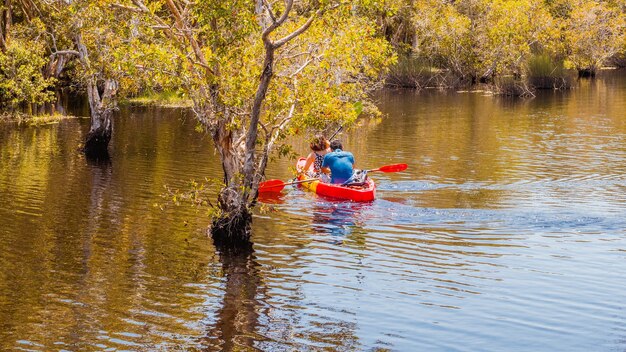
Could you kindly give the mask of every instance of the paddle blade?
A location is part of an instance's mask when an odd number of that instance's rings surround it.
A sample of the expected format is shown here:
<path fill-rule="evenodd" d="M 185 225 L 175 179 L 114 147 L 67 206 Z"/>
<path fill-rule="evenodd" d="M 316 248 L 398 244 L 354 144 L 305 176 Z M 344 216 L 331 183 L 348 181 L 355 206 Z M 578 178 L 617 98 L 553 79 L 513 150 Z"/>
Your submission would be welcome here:
<path fill-rule="evenodd" d="M 389 165 L 383 166 L 377 169 L 371 170 L 372 171 L 391 172 L 397 172 L 404 171 L 409 166 L 406 164 L 395 164 L 393 165 Z"/>
<path fill-rule="evenodd" d="M 279 192 L 285 187 L 285 183 L 281 180 L 276 179 L 272 179 L 261 183 L 259 185 L 258 191 L 259 193 L 268 192 Z"/>

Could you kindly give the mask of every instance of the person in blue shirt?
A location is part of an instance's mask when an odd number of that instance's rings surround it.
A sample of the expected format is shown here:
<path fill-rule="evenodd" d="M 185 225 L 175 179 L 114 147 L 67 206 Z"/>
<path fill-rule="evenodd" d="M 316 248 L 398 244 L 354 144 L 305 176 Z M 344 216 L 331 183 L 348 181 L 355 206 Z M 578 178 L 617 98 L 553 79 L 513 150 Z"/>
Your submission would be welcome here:
<path fill-rule="evenodd" d="M 331 184 L 342 184 L 349 180 L 352 177 L 355 163 L 354 157 L 352 153 L 343 151 L 343 147 L 340 141 L 335 140 L 330 143 L 331 153 L 326 154 L 322 163 L 322 171 L 331 174 Z"/>

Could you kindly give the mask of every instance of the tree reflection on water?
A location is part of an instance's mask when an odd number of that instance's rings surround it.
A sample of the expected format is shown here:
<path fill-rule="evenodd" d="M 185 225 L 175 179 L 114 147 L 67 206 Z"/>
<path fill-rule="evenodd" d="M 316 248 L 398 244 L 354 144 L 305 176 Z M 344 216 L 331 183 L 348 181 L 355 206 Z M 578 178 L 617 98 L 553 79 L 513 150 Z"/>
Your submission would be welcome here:
<path fill-rule="evenodd" d="M 230 351 L 255 349 L 255 344 L 264 339 L 257 332 L 262 306 L 259 297 L 263 288 L 263 283 L 259 274 L 259 265 L 256 260 L 251 243 L 249 247 L 235 250 L 218 248 L 219 261 L 222 265 L 223 278 L 225 278 L 223 300 L 219 310 L 215 313 L 216 321 L 210 326 L 203 343 L 208 351 L 216 350 Z"/>

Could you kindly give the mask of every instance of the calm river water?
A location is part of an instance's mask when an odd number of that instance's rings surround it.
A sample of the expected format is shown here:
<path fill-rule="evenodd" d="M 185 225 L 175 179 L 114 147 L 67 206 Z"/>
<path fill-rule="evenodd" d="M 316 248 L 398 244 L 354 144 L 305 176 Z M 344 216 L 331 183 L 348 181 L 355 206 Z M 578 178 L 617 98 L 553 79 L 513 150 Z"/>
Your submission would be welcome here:
<path fill-rule="evenodd" d="M 203 210 L 163 203 L 164 186 L 183 189 L 191 179 L 220 178 L 220 165 L 206 137 L 194 131 L 195 123 L 184 111 L 147 108 L 124 109 L 116 120 L 110 162 L 94 166 L 76 151 L 88 128 L 88 119 L 72 120 L 40 127 L 0 126 L 0 350 L 59 351 L 123 350 L 404 351 L 624 351 L 626 345 L 626 74 L 612 70 L 594 81 L 583 80 L 570 92 L 543 92 L 534 99 L 509 99 L 476 93 L 387 91 L 379 96 L 380 108 L 388 117 L 342 134 L 345 148 L 354 152 L 359 168 L 373 168 L 392 163 L 409 163 L 409 169 L 401 173 L 371 173 L 378 185 L 377 201 L 365 204 L 330 201 L 291 187 L 273 199 L 264 213 L 258 212 L 254 225 L 254 254 L 246 258 L 228 258 L 217 253 L 205 231 L 208 220 Z M 278 160 L 271 164 L 268 177 L 289 180 L 292 161 Z M 297 150 L 306 153 L 306 144 L 300 143 Z"/>

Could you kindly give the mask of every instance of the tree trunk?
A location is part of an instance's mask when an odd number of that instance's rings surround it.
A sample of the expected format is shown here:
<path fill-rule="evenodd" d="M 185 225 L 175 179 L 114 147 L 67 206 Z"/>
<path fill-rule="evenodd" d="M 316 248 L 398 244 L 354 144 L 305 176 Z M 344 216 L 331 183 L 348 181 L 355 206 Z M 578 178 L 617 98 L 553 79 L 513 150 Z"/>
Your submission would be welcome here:
<path fill-rule="evenodd" d="M 104 85 L 104 89 L 102 97 L 100 96 L 97 85 L 96 74 L 92 74 L 87 80 L 87 91 L 91 117 L 91 127 L 84 144 L 83 151 L 89 158 L 108 158 L 108 144 L 111 138 L 113 126 L 112 117 L 113 113 L 117 108 L 116 94 L 118 87 L 117 81 L 110 79 L 106 79 Z M 89 72 L 91 68 L 86 47 L 83 43 L 80 31 L 75 37 L 79 59 L 84 69 Z"/>
<path fill-rule="evenodd" d="M 106 159 L 108 156 L 108 144 L 111 138 L 112 132 L 112 121 L 111 117 L 113 110 L 108 110 L 96 117 L 92 115 L 92 126 L 85 140 L 85 143 L 83 147 L 83 152 L 89 157 L 93 159 L 99 159 L 101 158 Z"/>
<path fill-rule="evenodd" d="M 592 67 L 588 68 L 580 69 L 578 69 L 578 77 L 581 78 L 594 78 L 596 75 L 596 69 Z"/>
<path fill-rule="evenodd" d="M 0 52 L 5 53 L 7 48 L 4 35 L 0 29 Z"/>
<path fill-rule="evenodd" d="M 112 116 L 117 107 L 115 97 L 117 90 L 117 82 L 108 78 L 105 82 L 104 92 L 101 100 L 94 77 L 90 78 L 87 87 L 89 101 L 91 109 L 91 126 L 86 138 L 83 150 L 86 155 L 93 158 L 108 158 L 108 145 L 111 138 L 113 126 Z"/>
<path fill-rule="evenodd" d="M 69 60 L 71 54 L 62 54 L 58 55 L 52 54 L 50 57 L 49 62 L 45 70 L 44 75 L 47 78 L 53 77 L 58 79 L 60 75 L 63 71 L 65 67 Z"/>
<path fill-rule="evenodd" d="M 273 75 L 274 57 L 275 48 L 271 42 L 266 41 L 265 46 L 265 50 L 264 67 L 253 103 L 251 113 L 250 122 L 246 138 L 246 150 L 245 161 L 243 170 L 245 179 L 244 180 L 245 191 L 244 192 L 244 201 L 248 201 L 250 197 L 255 198 L 257 194 L 258 186 L 258 182 L 255 184 L 254 180 L 256 159 L 255 150 L 257 142 L 258 132 L 258 128 L 261 112 L 262 105 L 266 95 L 271 80 Z M 256 171 L 263 173 L 265 170 Z"/>
<path fill-rule="evenodd" d="M 8 45 L 8 40 L 10 30 L 12 23 L 11 0 L 5 0 L 4 4 L 4 8 L 1 14 L 0 23 L 0 51 L 5 53 Z"/>
<path fill-rule="evenodd" d="M 238 133 L 230 128 L 227 119 L 218 123 L 213 132 L 213 140 L 216 148 L 220 154 L 224 175 L 224 182 L 225 186 L 220 192 L 218 199 L 218 205 L 220 214 L 213 219 L 210 231 L 216 246 L 237 248 L 248 246 L 250 242 L 250 234 L 252 218 L 248 203 L 245 199 L 242 174 L 244 154 L 242 148 L 237 143 L 240 139 Z"/>
<path fill-rule="evenodd" d="M 236 144 L 240 139 L 239 134 L 229 128 L 225 121 L 220 122 L 215 129 L 213 135 L 214 143 L 220 154 L 225 176 L 225 188 L 221 190 L 218 199 L 218 204 L 221 214 L 213 220 L 211 230 L 212 237 L 216 245 L 238 247 L 244 246 L 250 243 L 250 234 L 252 219 L 250 208 L 256 196 L 258 187 L 258 178 L 254 177 L 256 172 L 265 172 L 255 168 L 256 162 L 256 155 L 255 151 L 258 134 L 258 126 L 260 118 L 262 105 L 273 74 L 274 54 L 274 49 L 270 43 L 266 43 L 266 54 L 264 62 L 264 68 L 255 97 L 251 112 L 249 125 L 245 137 L 245 147 Z"/>
<path fill-rule="evenodd" d="M 251 233 L 252 215 L 247 205 L 237 201 L 239 195 L 235 194 L 232 188 L 225 188 L 220 192 L 219 199 L 219 206 L 222 213 L 213 219 L 210 230 L 215 246 L 223 248 L 237 248 L 246 247 L 251 245 L 250 237 Z"/>

